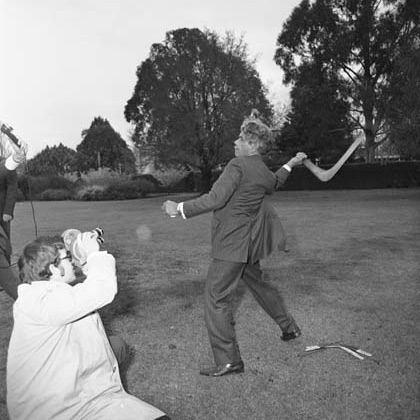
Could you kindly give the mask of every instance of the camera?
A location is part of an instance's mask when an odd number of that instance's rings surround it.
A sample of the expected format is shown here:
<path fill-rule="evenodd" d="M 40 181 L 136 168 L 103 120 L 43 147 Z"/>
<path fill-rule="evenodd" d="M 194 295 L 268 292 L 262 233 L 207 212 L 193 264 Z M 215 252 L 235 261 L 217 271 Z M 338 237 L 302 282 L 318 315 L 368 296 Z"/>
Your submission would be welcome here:
<path fill-rule="evenodd" d="M 99 245 L 104 244 L 104 231 L 101 227 L 97 227 L 89 232 L 82 232 L 77 229 L 67 229 L 62 233 L 61 238 L 67 251 L 69 251 L 72 257 L 72 260 L 79 266 L 83 266 L 86 262 L 87 256 L 83 248 L 81 240 L 84 233 L 93 233 L 96 237 L 96 239 Z"/>

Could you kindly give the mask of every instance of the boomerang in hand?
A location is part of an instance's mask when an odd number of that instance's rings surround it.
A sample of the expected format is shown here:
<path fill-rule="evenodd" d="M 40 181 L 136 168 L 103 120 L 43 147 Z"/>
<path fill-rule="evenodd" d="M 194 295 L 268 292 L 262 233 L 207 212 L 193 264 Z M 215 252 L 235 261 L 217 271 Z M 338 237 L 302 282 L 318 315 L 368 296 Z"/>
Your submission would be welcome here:
<path fill-rule="evenodd" d="M 304 159 L 303 163 L 321 182 L 326 182 L 332 179 L 338 171 L 348 159 L 360 144 L 363 141 L 361 136 L 355 140 L 339 160 L 334 166 L 327 170 L 321 168 L 317 166 L 309 159 Z"/>

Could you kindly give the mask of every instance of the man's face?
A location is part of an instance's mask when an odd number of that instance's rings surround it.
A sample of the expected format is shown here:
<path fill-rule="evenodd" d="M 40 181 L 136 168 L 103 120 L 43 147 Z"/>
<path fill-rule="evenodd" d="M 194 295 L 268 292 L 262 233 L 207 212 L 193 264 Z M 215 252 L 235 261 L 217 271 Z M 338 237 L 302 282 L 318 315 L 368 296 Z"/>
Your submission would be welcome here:
<path fill-rule="evenodd" d="M 53 276 L 52 280 L 58 281 L 66 283 L 72 283 L 76 278 L 74 268 L 72 263 L 71 256 L 65 249 L 59 249 L 59 255 L 60 261 L 58 266 L 59 274 Z"/>
<path fill-rule="evenodd" d="M 237 157 L 244 156 L 248 156 L 256 151 L 254 149 L 252 146 L 249 142 L 245 140 L 244 136 L 241 132 L 237 140 L 236 139 L 234 143 L 235 155 Z"/>

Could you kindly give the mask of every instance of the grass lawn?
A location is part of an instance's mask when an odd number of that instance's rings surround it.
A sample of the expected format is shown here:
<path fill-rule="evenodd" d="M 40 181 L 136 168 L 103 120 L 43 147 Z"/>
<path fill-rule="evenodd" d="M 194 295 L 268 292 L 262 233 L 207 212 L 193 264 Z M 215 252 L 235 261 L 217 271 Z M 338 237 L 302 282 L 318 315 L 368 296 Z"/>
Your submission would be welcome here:
<path fill-rule="evenodd" d="M 108 331 L 122 336 L 133 348 L 134 357 L 126 373 L 129 392 L 167 412 L 173 420 L 411 420 L 420 419 L 420 295 L 419 291 L 420 241 L 420 189 L 387 189 L 383 190 L 316 191 L 292 191 L 275 193 L 272 199 L 287 232 L 289 252 L 276 255 L 262 263 L 265 271 L 277 284 L 303 332 L 302 337 L 289 343 L 281 341 L 279 328 L 259 307 L 245 287 L 238 288 L 236 309 L 237 333 L 246 370 L 244 374 L 212 379 L 198 375 L 199 368 L 212 362 L 203 317 L 203 290 L 209 260 L 210 214 L 186 220 L 165 218 L 159 206 L 167 197 L 114 202 L 34 202 L 38 235 L 55 234 L 72 227 L 87 231 L 99 226 L 105 229 L 106 248 L 117 257 L 120 290 L 117 299 L 101 311 Z M 12 305 L 5 293 L 0 293 L 0 420 L 7 420 L 5 401 L 5 372 L 7 347 L 12 325 Z M 30 203 L 18 203 L 11 235 L 16 254 L 35 236 Z M 311 354 L 303 353 L 306 346 L 335 341 L 358 346 L 374 355 L 361 361 L 340 350 L 330 349 Z M 188 197 L 174 194 L 171 199 L 178 201 Z"/>

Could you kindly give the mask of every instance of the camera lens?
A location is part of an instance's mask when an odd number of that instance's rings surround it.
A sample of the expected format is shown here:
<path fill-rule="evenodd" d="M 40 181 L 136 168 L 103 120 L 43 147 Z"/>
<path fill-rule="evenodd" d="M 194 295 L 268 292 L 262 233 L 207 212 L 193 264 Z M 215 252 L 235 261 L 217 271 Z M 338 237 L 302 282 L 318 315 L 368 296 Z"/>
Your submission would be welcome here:
<path fill-rule="evenodd" d="M 98 227 L 97 227 L 92 231 L 94 232 L 99 236 L 97 237 L 102 237 L 104 234 L 104 230 L 102 228 Z"/>

